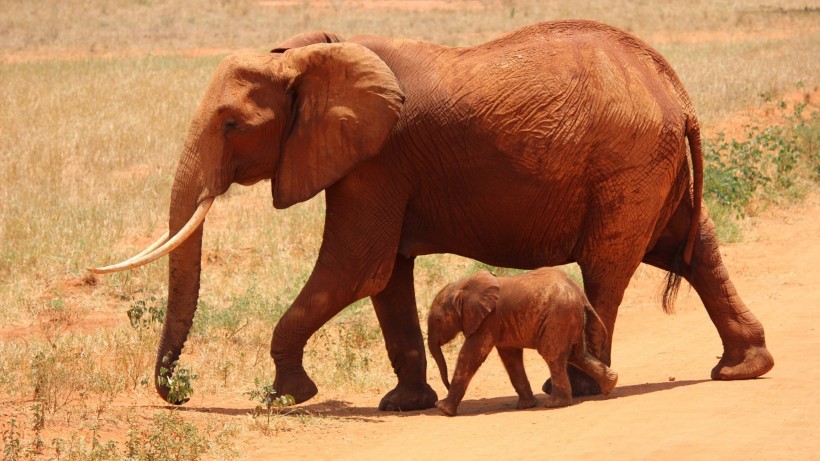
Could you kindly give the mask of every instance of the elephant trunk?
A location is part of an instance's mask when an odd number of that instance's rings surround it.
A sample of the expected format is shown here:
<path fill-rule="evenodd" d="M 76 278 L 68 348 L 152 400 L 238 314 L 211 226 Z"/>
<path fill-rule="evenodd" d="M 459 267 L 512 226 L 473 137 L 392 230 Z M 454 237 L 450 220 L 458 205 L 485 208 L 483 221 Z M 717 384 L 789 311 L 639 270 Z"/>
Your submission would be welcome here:
<path fill-rule="evenodd" d="M 441 378 L 444 385 L 449 391 L 450 385 L 448 375 L 447 364 L 442 351 L 442 345 L 438 334 L 431 331 L 430 330 L 428 338 L 428 347 L 435 361 L 440 372 Z"/>
<path fill-rule="evenodd" d="M 191 329 L 199 295 L 203 225 L 200 221 L 185 240 L 179 244 L 169 256 L 168 302 L 156 359 L 154 377 L 156 390 L 163 399 L 172 404 L 181 404 L 186 401 L 169 395 L 170 390 L 159 378 L 163 376 L 170 377 Z M 201 203 L 213 201 L 213 197 L 208 197 L 202 182 L 199 168 L 192 167 L 196 156 L 192 151 L 186 149 L 177 170 L 172 191 L 169 220 L 169 233 L 174 236 L 184 227 L 191 224 L 193 218 L 201 209 Z"/>

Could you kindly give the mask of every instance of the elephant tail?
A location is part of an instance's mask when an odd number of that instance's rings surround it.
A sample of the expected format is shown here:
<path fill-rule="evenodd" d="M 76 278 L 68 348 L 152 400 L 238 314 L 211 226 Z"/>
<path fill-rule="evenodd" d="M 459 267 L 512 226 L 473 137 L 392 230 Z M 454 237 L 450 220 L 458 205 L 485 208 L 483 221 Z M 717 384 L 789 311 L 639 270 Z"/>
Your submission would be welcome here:
<path fill-rule="evenodd" d="M 603 352 L 607 349 L 608 337 L 608 331 L 604 323 L 587 299 L 585 301 L 584 307 L 585 327 L 585 334 L 586 348 L 590 353 L 597 358 L 601 357 Z"/>
<path fill-rule="evenodd" d="M 703 157 L 701 135 L 699 123 L 693 115 L 687 119 L 686 134 L 690 150 L 692 169 L 692 214 L 690 218 L 690 224 L 686 240 L 683 246 L 679 248 L 673 260 L 665 282 L 666 286 L 663 293 L 662 300 L 663 311 L 669 314 L 674 313 L 674 300 L 677 295 L 683 274 L 692 264 L 692 258 L 695 241 L 697 237 L 702 211 L 703 179 Z"/>
<path fill-rule="evenodd" d="M 692 213 L 689 230 L 683 253 L 684 262 L 691 266 L 694 244 L 699 228 L 702 203 L 703 187 L 703 157 L 700 128 L 698 120 L 694 116 L 690 116 L 687 121 L 686 134 L 689 146 L 692 164 L 693 183 L 692 190 Z"/>

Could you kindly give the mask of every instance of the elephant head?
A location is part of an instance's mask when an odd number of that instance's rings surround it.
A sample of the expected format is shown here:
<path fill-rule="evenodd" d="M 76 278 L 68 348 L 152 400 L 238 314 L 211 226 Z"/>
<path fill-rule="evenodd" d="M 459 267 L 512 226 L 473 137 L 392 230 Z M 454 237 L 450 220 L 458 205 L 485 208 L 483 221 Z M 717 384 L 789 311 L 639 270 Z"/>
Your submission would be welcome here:
<path fill-rule="evenodd" d="M 90 270 L 97 273 L 107 273 L 141 266 L 170 253 L 168 304 L 155 369 L 155 383 L 162 366 L 168 368 L 179 356 L 192 324 L 199 292 L 203 222 L 215 197 L 227 191 L 232 183 L 248 185 L 270 178 L 274 206 L 281 209 L 306 200 L 338 181 L 357 165 L 380 152 L 402 109 L 404 96 L 396 77 L 384 62 L 368 49 L 352 43 L 320 43 L 287 50 L 282 53 L 232 55 L 224 59 L 218 67 L 193 118 L 176 172 L 171 195 L 168 232 L 157 242 L 136 256 L 119 264 Z M 157 383 L 158 393 L 168 401 L 168 389 Z"/>
<path fill-rule="evenodd" d="M 450 342 L 460 331 L 464 333 L 465 337 L 469 337 L 476 332 L 487 315 L 495 309 L 498 303 L 500 291 L 500 286 L 497 278 L 488 272 L 482 271 L 463 280 L 449 284 L 436 295 L 430 309 L 428 319 L 428 347 L 439 369 L 442 381 L 448 390 L 450 386 L 446 362 L 442 350 L 442 346 Z"/>

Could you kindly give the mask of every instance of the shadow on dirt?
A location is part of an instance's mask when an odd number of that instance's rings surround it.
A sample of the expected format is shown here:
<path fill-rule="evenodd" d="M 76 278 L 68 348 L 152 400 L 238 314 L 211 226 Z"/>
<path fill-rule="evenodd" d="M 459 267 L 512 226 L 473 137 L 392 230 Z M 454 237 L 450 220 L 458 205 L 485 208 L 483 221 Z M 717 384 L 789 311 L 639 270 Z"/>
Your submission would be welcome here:
<path fill-rule="evenodd" d="M 610 395 L 605 397 L 599 396 L 587 398 L 578 398 L 579 401 L 587 400 L 614 399 L 646 394 L 661 391 L 673 389 L 678 387 L 687 386 L 713 381 L 710 379 L 702 379 L 700 380 L 666 381 L 664 382 L 638 384 L 623 386 L 619 386 L 614 389 Z"/>
<path fill-rule="evenodd" d="M 357 406 L 351 402 L 339 400 L 328 400 L 320 402 L 283 409 L 279 416 L 292 417 L 333 417 L 351 421 L 372 422 L 377 423 L 388 417 L 402 417 L 422 415 L 440 415 L 439 411 L 435 409 L 401 412 L 386 412 L 378 411 L 375 403 L 371 406 Z M 577 404 L 588 401 L 599 401 L 624 398 L 674 389 L 678 387 L 689 386 L 713 381 L 708 379 L 696 380 L 672 381 L 631 385 L 617 387 L 609 396 L 576 397 L 573 402 Z M 459 407 L 459 416 L 487 415 L 516 410 L 517 395 L 489 398 L 464 400 Z M 226 408 L 210 406 L 198 407 L 183 407 L 176 407 L 176 411 L 220 414 L 231 416 L 253 415 L 253 408 Z M 535 396 L 541 403 L 546 399 L 546 394 L 539 394 Z M 158 409 L 167 409 L 169 406 L 154 406 Z M 532 410 L 543 410 L 540 404 Z"/>
<path fill-rule="evenodd" d="M 616 387 L 610 395 L 606 396 L 596 395 L 598 396 L 577 397 L 573 398 L 573 406 L 588 401 L 602 401 L 630 397 L 673 389 L 679 387 L 694 385 L 713 381 L 709 379 L 697 380 L 671 381 L 622 386 Z M 463 400 L 458 411 L 459 416 L 469 416 L 488 415 L 511 411 L 522 411 L 515 408 L 519 397 L 514 395 L 510 396 L 482 399 Z M 543 408 L 543 403 L 547 395 L 542 393 L 535 396 L 539 403 L 536 407 L 524 411 L 550 411 Z M 433 414 L 439 414 L 436 410 Z"/>
<path fill-rule="evenodd" d="M 371 406 L 357 406 L 351 402 L 338 400 L 329 400 L 316 403 L 304 404 L 298 406 L 283 408 L 277 416 L 294 417 L 328 417 L 339 418 L 352 421 L 377 422 L 384 418 L 394 416 L 409 416 L 421 414 L 439 414 L 438 410 L 434 409 L 417 411 L 399 412 L 383 412 L 377 410 L 377 401 Z M 191 407 L 174 407 L 175 410 L 185 412 L 208 413 L 232 416 L 252 415 L 254 411 L 253 407 L 243 408 L 227 408 L 211 406 Z M 170 409 L 170 406 L 156 405 L 155 409 Z"/>

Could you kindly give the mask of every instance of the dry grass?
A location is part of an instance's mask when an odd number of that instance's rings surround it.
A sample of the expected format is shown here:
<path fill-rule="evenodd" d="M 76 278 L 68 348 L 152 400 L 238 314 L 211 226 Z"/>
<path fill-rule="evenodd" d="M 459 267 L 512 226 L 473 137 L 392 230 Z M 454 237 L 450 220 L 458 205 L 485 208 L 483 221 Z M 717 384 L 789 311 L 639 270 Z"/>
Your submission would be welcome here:
<path fill-rule="evenodd" d="M 322 27 L 348 36 L 367 33 L 417 38 L 458 46 L 476 44 L 523 24 L 545 19 L 580 17 L 602 20 L 632 31 L 656 46 L 673 63 L 693 97 L 703 121 L 714 124 L 739 110 L 778 100 L 801 82 L 808 93 L 817 88 L 820 72 L 817 6 L 805 11 L 803 2 L 749 2 L 744 6 L 721 2 L 596 2 L 484 1 L 485 8 L 460 11 L 397 12 L 383 9 L 356 10 L 334 0 L 321 9 L 264 6 L 254 1 L 184 2 L 119 0 L 114 2 L 7 2 L 0 11 L 0 127 L 0 304 L 0 416 L 18 415 L 32 436 L 32 401 L 46 404 L 46 427 L 61 433 L 67 426 L 88 431 L 93 423 L 114 432 L 121 399 L 156 399 L 146 381 L 152 370 L 158 327 L 132 329 L 124 313 L 129 307 L 166 294 L 167 266 L 163 263 L 96 280 L 86 278 L 84 267 L 126 258 L 158 236 L 165 226 L 171 181 L 189 120 L 223 49 L 265 49 L 290 35 Z M 268 353 L 271 330 L 309 275 L 321 240 L 324 207 L 321 197 L 284 211 L 273 211 L 268 184 L 248 188 L 236 186 L 218 201 L 207 221 L 200 312 L 182 361 L 200 375 L 194 384 L 199 396 L 236 395 L 250 388 L 257 376 L 269 380 L 273 372 Z M 384 392 L 395 383 L 372 309 L 367 300 L 349 308 L 309 342 L 305 365 L 323 390 Z M 417 259 L 417 300 L 423 317 L 435 292 L 445 283 L 477 269 L 476 262 L 444 255 Z M 233 420 L 201 418 L 200 427 Z"/>

